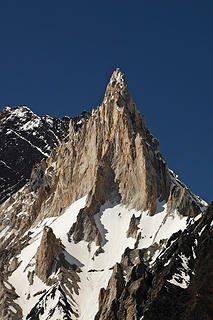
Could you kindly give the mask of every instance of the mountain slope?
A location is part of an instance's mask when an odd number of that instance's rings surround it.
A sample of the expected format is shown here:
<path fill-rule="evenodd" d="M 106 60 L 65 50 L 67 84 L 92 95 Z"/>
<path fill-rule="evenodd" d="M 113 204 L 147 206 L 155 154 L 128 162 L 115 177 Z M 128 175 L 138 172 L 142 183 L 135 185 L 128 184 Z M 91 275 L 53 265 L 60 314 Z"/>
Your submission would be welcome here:
<path fill-rule="evenodd" d="M 41 118 L 36 115 L 27 107 L 5 107 L 0 114 L 0 139 L 1 143 L 0 150 L 0 169 L 1 173 L 0 180 L 0 204 L 24 185 L 29 178 L 33 167 L 43 159 L 46 159 L 50 154 L 51 150 L 62 142 L 62 140 L 67 140 L 68 136 L 69 123 L 71 118 L 65 117 L 62 119 L 53 118 L 48 116 Z M 77 117 L 73 119 L 73 122 L 76 130 L 81 126 L 81 122 L 85 121 L 89 117 L 89 113 L 84 112 L 81 117 Z"/>
<path fill-rule="evenodd" d="M 154 319 L 154 315 L 161 314 L 161 319 L 167 319 L 169 313 L 165 312 L 166 300 L 171 306 L 169 292 L 180 300 L 180 307 L 175 314 L 177 318 L 185 307 L 181 298 L 192 284 L 196 275 L 194 267 L 200 260 L 195 257 L 191 245 L 195 238 L 189 236 L 189 231 L 196 237 L 196 228 L 199 223 L 211 232 L 209 208 L 205 213 L 206 203 L 192 193 L 167 166 L 165 161 L 160 153 L 159 144 L 146 127 L 144 119 L 135 106 L 129 94 L 123 74 L 117 69 L 113 74 L 107 87 L 103 102 L 82 125 L 77 131 L 73 119 L 69 125 L 69 139 L 52 150 L 49 157 L 33 168 L 29 181 L 24 187 L 0 205 L 0 263 L 2 275 L 2 286 L 0 290 L 1 303 L 0 312 L 2 319 L 78 319 L 82 320 L 103 319 Z M 209 216 L 208 224 L 205 217 Z M 200 250 L 204 250 L 203 243 Z"/>

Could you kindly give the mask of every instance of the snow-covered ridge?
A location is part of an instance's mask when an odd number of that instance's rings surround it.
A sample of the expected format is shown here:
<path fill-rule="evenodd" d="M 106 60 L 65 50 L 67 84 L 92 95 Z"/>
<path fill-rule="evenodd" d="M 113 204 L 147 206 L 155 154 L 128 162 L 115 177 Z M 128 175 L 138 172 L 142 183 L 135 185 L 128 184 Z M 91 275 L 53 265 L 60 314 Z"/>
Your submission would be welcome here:
<path fill-rule="evenodd" d="M 0 199 L 0 203 L 6 200 L 7 198 L 24 185 L 29 178 L 34 165 L 50 155 L 51 150 L 59 145 L 63 140 L 67 141 L 69 133 L 69 123 L 71 118 L 65 116 L 63 119 L 59 119 L 48 116 L 40 117 L 33 113 L 27 106 L 23 106 L 19 107 L 5 107 L 0 114 L 0 138 L 1 142 L 0 151 L 0 166 L 1 172 Z M 89 113 L 85 112 L 80 116 L 72 119 L 72 122 L 76 131 L 81 127 L 84 121 L 88 121 Z"/>

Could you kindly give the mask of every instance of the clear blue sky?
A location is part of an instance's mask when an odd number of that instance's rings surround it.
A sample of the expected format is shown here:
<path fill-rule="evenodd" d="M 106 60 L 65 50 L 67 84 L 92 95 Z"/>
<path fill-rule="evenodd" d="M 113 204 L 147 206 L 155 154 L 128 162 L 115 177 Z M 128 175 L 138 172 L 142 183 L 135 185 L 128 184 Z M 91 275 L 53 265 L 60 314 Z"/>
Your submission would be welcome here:
<path fill-rule="evenodd" d="M 130 92 L 139 110 L 144 114 L 149 129 L 161 141 L 161 150 L 168 164 L 193 191 L 208 201 L 213 200 L 213 192 L 212 188 L 213 174 L 212 162 L 213 154 L 212 138 L 213 106 L 213 0 L 181 0 L 97 1 L 47 0 L 39 1 L 6 0 L 0 2 L 0 106 L 27 105 L 40 116 L 47 114 L 58 117 L 66 115 L 75 116 L 85 109 L 89 110 L 101 103 L 106 85 L 113 70 L 118 67 L 125 73 Z"/>

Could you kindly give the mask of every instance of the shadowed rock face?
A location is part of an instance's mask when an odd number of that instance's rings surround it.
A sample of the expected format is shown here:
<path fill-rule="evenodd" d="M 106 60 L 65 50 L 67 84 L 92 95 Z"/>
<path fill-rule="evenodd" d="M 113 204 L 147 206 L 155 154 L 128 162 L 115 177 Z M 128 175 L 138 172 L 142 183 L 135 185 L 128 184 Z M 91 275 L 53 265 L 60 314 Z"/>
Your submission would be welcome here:
<path fill-rule="evenodd" d="M 0 195 L 0 202 L 5 200 L 24 185 L 29 177 L 32 169 L 35 164 L 48 157 L 52 148 L 57 146 L 68 134 L 68 131 L 70 118 L 66 117 L 63 120 L 49 117 L 48 116 L 41 118 L 35 115 L 31 110 L 26 107 L 13 107 L 15 108 L 6 107 L 0 114 L 0 138 L 1 142 L 0 151 L 0 168 L 1 172 Z"/>
<path fill-rule="evenodd" d="M 213 239 L 213 234 L 211 225 L 213 216 L 213 205 L 209 205 L 206 211 L 200 219 L 190 226 L 182 233 L 174 234 L 167 245 L 167 249 L 162 257 L 157 261 L 155 266 L 152 271 L 153 279 L 152 284 L 152 290 L 150 293 L 145 310 L 144 315 L 144 320 L 157 319 L 176 319 L 180 320 L 205 319 L 212 319 L 213 315 L 212 298 L 212 277 L 213 257 L 211 248 Z M 184 284 L 183 278 L 186 278 L 187 285 Z M 183 271 L 185 275 L 181 277 L 180 276 Z M 184 259 L 187 263 L 183 263 Z M 171 280 L 175 278 L 177 281 Z M 178 284 L 178 278 L 180 279 Z"/>
<path fill-rule="evenodd" d="M 47 116 L 41 118 L 33 113 L 28 107 L 5 107 L 0 114 L 0 139 L 1 143 L 0 148 L 0 203 L 1 203 L 18 190 L 26 183 L 29 178 L 34 165 L 49 156 L 52 149 L 59 145 L 63 140 L 67 140 L 69 127 L 70 117 L 65 117 L 62 119 L 54 118 Z M 82 124 L 89 116 L 89 112 L 84 112 L 81 116 L 72 119 L 76 131 L 80 128 Z"/>
<path fill-rule="evenodd" d="M 180 231 L 172 236 L 168 242 L 167 247 L 152 268 L 147 267 L 147 262 L 144 255 L 144 250 L 133 249 L 133 250 L 127 249 L 124 254 L 119 265 L 113 269 L 113 273 L 109 281 L 107 288 L 100 291 L 99 302 L 99 311 L 96 315 L 95 320 L 116 319 L 156 320 L 160 319 L 165 320 L 195 320 L 193 319 L 209 320 L 213 318 L 212 291 L 213 293 L 213 256 L 212 252 L 213 238 L 212 222 L 213 216 L 213 204 L 211 204 L 201 218 L 191 225 L 183 232 Z"/>
<path fill-rule="evenodd" d="M 50 307 L 49 310 L 48 317 L 53 319 L 57 319 L 58 317 L 58 311 L 62 319 L 68 320 L 72 320 L 73 317 L 72 317 L 74 313 L 70 305 L 67 300 L 67 298 L 63 290 L 60 285 L 58 285 L 49 290 L 49 292 L 45 293 L 40 299 L 38 303 L 33 307 L 31 311 L 28 315 L 26 319 L 27 320 L 38 320 L 43 316 L 44 312 L 44 309 L 46 312 L 46 308 L 54 302 L 54 307 Z"/>
<path fill-rule="evenodd" d="M 95 320 L 120 319 L 125 319 L 130 320 L 135 319 L 139 319 L 142 314 L 142 306 L 146 300 L 151 283 L 152 277 L 143 261 L 143 254 L 142 250 L 134 250 L 126 249 L 119 264 L 115 265 L 113 272 L 106 289 L 102 288 L 99 297 L 99 310 L 95 317 Z"/>

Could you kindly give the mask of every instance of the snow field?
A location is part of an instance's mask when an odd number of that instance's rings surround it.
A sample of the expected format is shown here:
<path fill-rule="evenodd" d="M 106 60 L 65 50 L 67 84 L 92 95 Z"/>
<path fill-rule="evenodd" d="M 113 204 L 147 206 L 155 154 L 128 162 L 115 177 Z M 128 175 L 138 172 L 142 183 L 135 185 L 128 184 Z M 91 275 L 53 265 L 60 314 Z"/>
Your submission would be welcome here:
<path fill-rule="evenodd" d="M 15 301 L 22 307 L 24 318 L 29 313 L 32 308 L 38 301 L 40 296 L 32 296 L 36 293 L 45 289 L 48 289 L 47 285 L 43 282 L 35 275 L 33 284 L 34 285 L 30 286 L 27 276 L 28 271 L 32 268 L 27 268 L 30 262 L 35 262 L 33 259 L 36 253 L 41 240 L 43 229 L 45 225 L 51 226 L 57 237 L 59 237 L 58 234 L 62 236 L 63 232 L 63 237 L 62 242 L 66 245 L 68 242 L 65 241 L 66 233 L 69 229 L 71 225 L 75 222 L 77 215 L 80 209 L 85 206 L 86 196 L 71 205 L 65 212 L 62 216 L 58 217 L 48 218 L 43 221 L 36 227 L 28 231 L 33 232 L 32 238 L 29 245 L 23 249 L 21 254 L 17 258 L 21 263 L 19 267 L 14 271 L 12 275 L 8 280 L 16 289 L 16 293 L 21 297 Z M 30 300 L 27 299 L 28 295 L 30 295 Z"/>
<path fill-rule="evenodd" d="M 138 247 L 139 249 L 148 247 L 155 242 L 159 242 L 162 239 L 168 239 L 172 234 L 180 229 L 184 229 L 186 225 L 186 218 L 179 216 L 176 211 L 173 215 L 167 215 L 166 203 L 158 203 L 156 214 L 151 217 L 148 212 L 143 212 L 128 209 L 119 204 L 114 204 L 107 202 L 101 207 L 99 212 L 94 216 L 96 224 L 102 236 L 102 249 L 105 251 L 97 256 L 94 255 L 98 247 L 93 241 L 88 247 L 88 242 L 82 241 L 76 244 L 73 241 L 69 242 L 67 234 L 73 224 L 76 220 L 80 209 L 85 207 L 86 200 L 86 196 L 74 203 L 66 210 L 64 214 L 58 217 L 48 218 L 41 222 L 37 226 L 30 230 L 33 234 L 30 244 L 24 248 L 18 258 L 21 263 L 8 280 L 16 288 L 16 292 L 21 297 L 16 301 L 22 308 L 25 317 L 38 301 L 40 296 L 32 296 L 37 292 L 48 288 L 35 274 L 33 286 L 29 286 L 27 274 L 30 269 L 29 263 L 35 262 L 34 257 L 40 242 L 44 226 L 50 226 L 57 238 L 60 238 L 65 248 L 65 255 L 66 259 L 70 264 L 74 263 L 80 267 L 82 271 L 78 274 L 80 278 L 79 287 L 79 294 L 74 293 L 73 298 L 75 306 L 79 314 L 78 320 L 93 320 L 98 310 L 98 299 L 100 290 L 102 287 L 106 288 L 112 272 L 112 267 L 121 260 L 121 257 L 127 247 L 133 248 L 137 239 L 131 238 L 127 238 L 126 234 L 133 214 L 138 218 L 138 232 L 142 232 Z M 159 250 L 154 256 L 155 259 L 160 254 Z M 29 293 L 31 298 L 27 300 Z"/>

